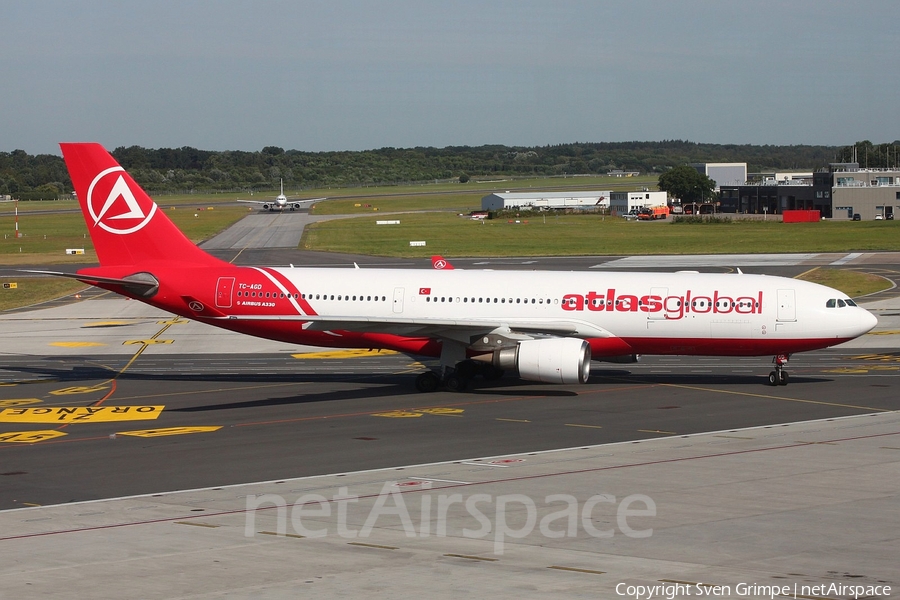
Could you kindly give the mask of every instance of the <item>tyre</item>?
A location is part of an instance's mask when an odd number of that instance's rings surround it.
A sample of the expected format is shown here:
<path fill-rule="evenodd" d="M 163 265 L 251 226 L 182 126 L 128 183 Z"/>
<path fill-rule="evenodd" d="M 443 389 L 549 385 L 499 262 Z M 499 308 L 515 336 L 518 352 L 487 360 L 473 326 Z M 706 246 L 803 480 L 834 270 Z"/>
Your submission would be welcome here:
<path fill-rule="evenodd" d="M 440 382 L 437 376 L 431 372 L 426 372 L 417 376 L 415 383 L 417 390 L 424 393 L 428 393 L 436 391 Z"/>

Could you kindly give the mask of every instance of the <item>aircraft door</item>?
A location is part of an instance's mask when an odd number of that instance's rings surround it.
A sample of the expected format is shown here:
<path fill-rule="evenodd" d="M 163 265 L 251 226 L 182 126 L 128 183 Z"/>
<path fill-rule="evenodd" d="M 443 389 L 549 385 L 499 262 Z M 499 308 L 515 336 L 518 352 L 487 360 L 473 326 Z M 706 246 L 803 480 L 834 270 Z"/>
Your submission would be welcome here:
<path fill-rule="evenodd" d="M 232 294 L 235 281 L 235 277 L 220 277 L 217 281 L 215 303 L 217 308 L 232 308 Z"/>
<path fill-rule="evenodd" d="M 796 321 L 796 315 L 795 292 L 793 289 L 779 289 L 777 292 L 777 321 Z"/>
<path fill-rule="evenodd" d="M 659 320 L 665 320 L 665 308 L 663 304 L 668 294 L 668 288 L 660 287 L 652 287 L 650 291 L 649 306 L 651 307 L 655 305 L 652 303 L 659 302 L 662 306 L 664 310 L 648 310 L 647 316 L 648 320 L 654 321 Z"/>
<path fill-rule="evenodd" d="M 399 287 L 394 289 L 393 300 L 393 313 L 403 313 L 404 292 L 404 288 Z"/>

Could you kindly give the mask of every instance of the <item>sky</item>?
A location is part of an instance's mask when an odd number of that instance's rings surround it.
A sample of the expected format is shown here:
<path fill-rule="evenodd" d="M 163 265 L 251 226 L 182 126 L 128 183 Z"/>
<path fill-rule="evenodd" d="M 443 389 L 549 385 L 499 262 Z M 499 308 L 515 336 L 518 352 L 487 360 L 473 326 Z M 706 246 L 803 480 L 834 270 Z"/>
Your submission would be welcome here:
<path fill-rule="evenodd" d="M 530 146 L 578 142 L 654 141 L 677 139 L 719 144 L 844 145 L 866 139 L 878 144 L 900 139 L 900 7 L 898 0 L 540 0 L 350 0 L 308 1 L 238 0 L 192 1 L 8 0 L 0 5 L 0 150 L 59 154 L 58 141 L 97 141 L 112 149 L 119 146 L 168 147 L 255 151 L 270 146 L 309 151 L 494 144 Z"/>

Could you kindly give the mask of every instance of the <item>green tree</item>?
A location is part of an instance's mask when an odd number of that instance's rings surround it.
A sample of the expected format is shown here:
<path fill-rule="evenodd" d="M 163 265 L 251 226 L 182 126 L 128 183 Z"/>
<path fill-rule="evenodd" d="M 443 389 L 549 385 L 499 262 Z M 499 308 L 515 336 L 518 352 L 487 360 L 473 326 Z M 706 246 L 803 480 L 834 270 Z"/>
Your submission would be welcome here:
<path fill-rule="evenodd" d="M 684 165 L 673 168 L 659 176 L 658 183 L 659 190 L 667 192 L 669 196 L 681 199 L 683 203 L 704 202 L 714 198 L 715 181 L 688 165 Z"/>

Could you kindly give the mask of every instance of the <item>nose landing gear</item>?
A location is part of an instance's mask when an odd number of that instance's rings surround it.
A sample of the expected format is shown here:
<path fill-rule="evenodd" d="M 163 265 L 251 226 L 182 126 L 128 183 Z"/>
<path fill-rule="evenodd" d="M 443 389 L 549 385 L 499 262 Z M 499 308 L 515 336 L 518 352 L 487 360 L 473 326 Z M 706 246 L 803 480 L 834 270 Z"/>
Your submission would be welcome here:
<path fill-rule="evenodd" d="M 784 365 L 788 362 L 790 354 L 779 354 L 772 359 L 776 369 L 770 373 L 768 378 L 769 384 L 774 386 L 781 385 L 787 385 L 789 379 L 788 372 L 784 369 Z"/>

